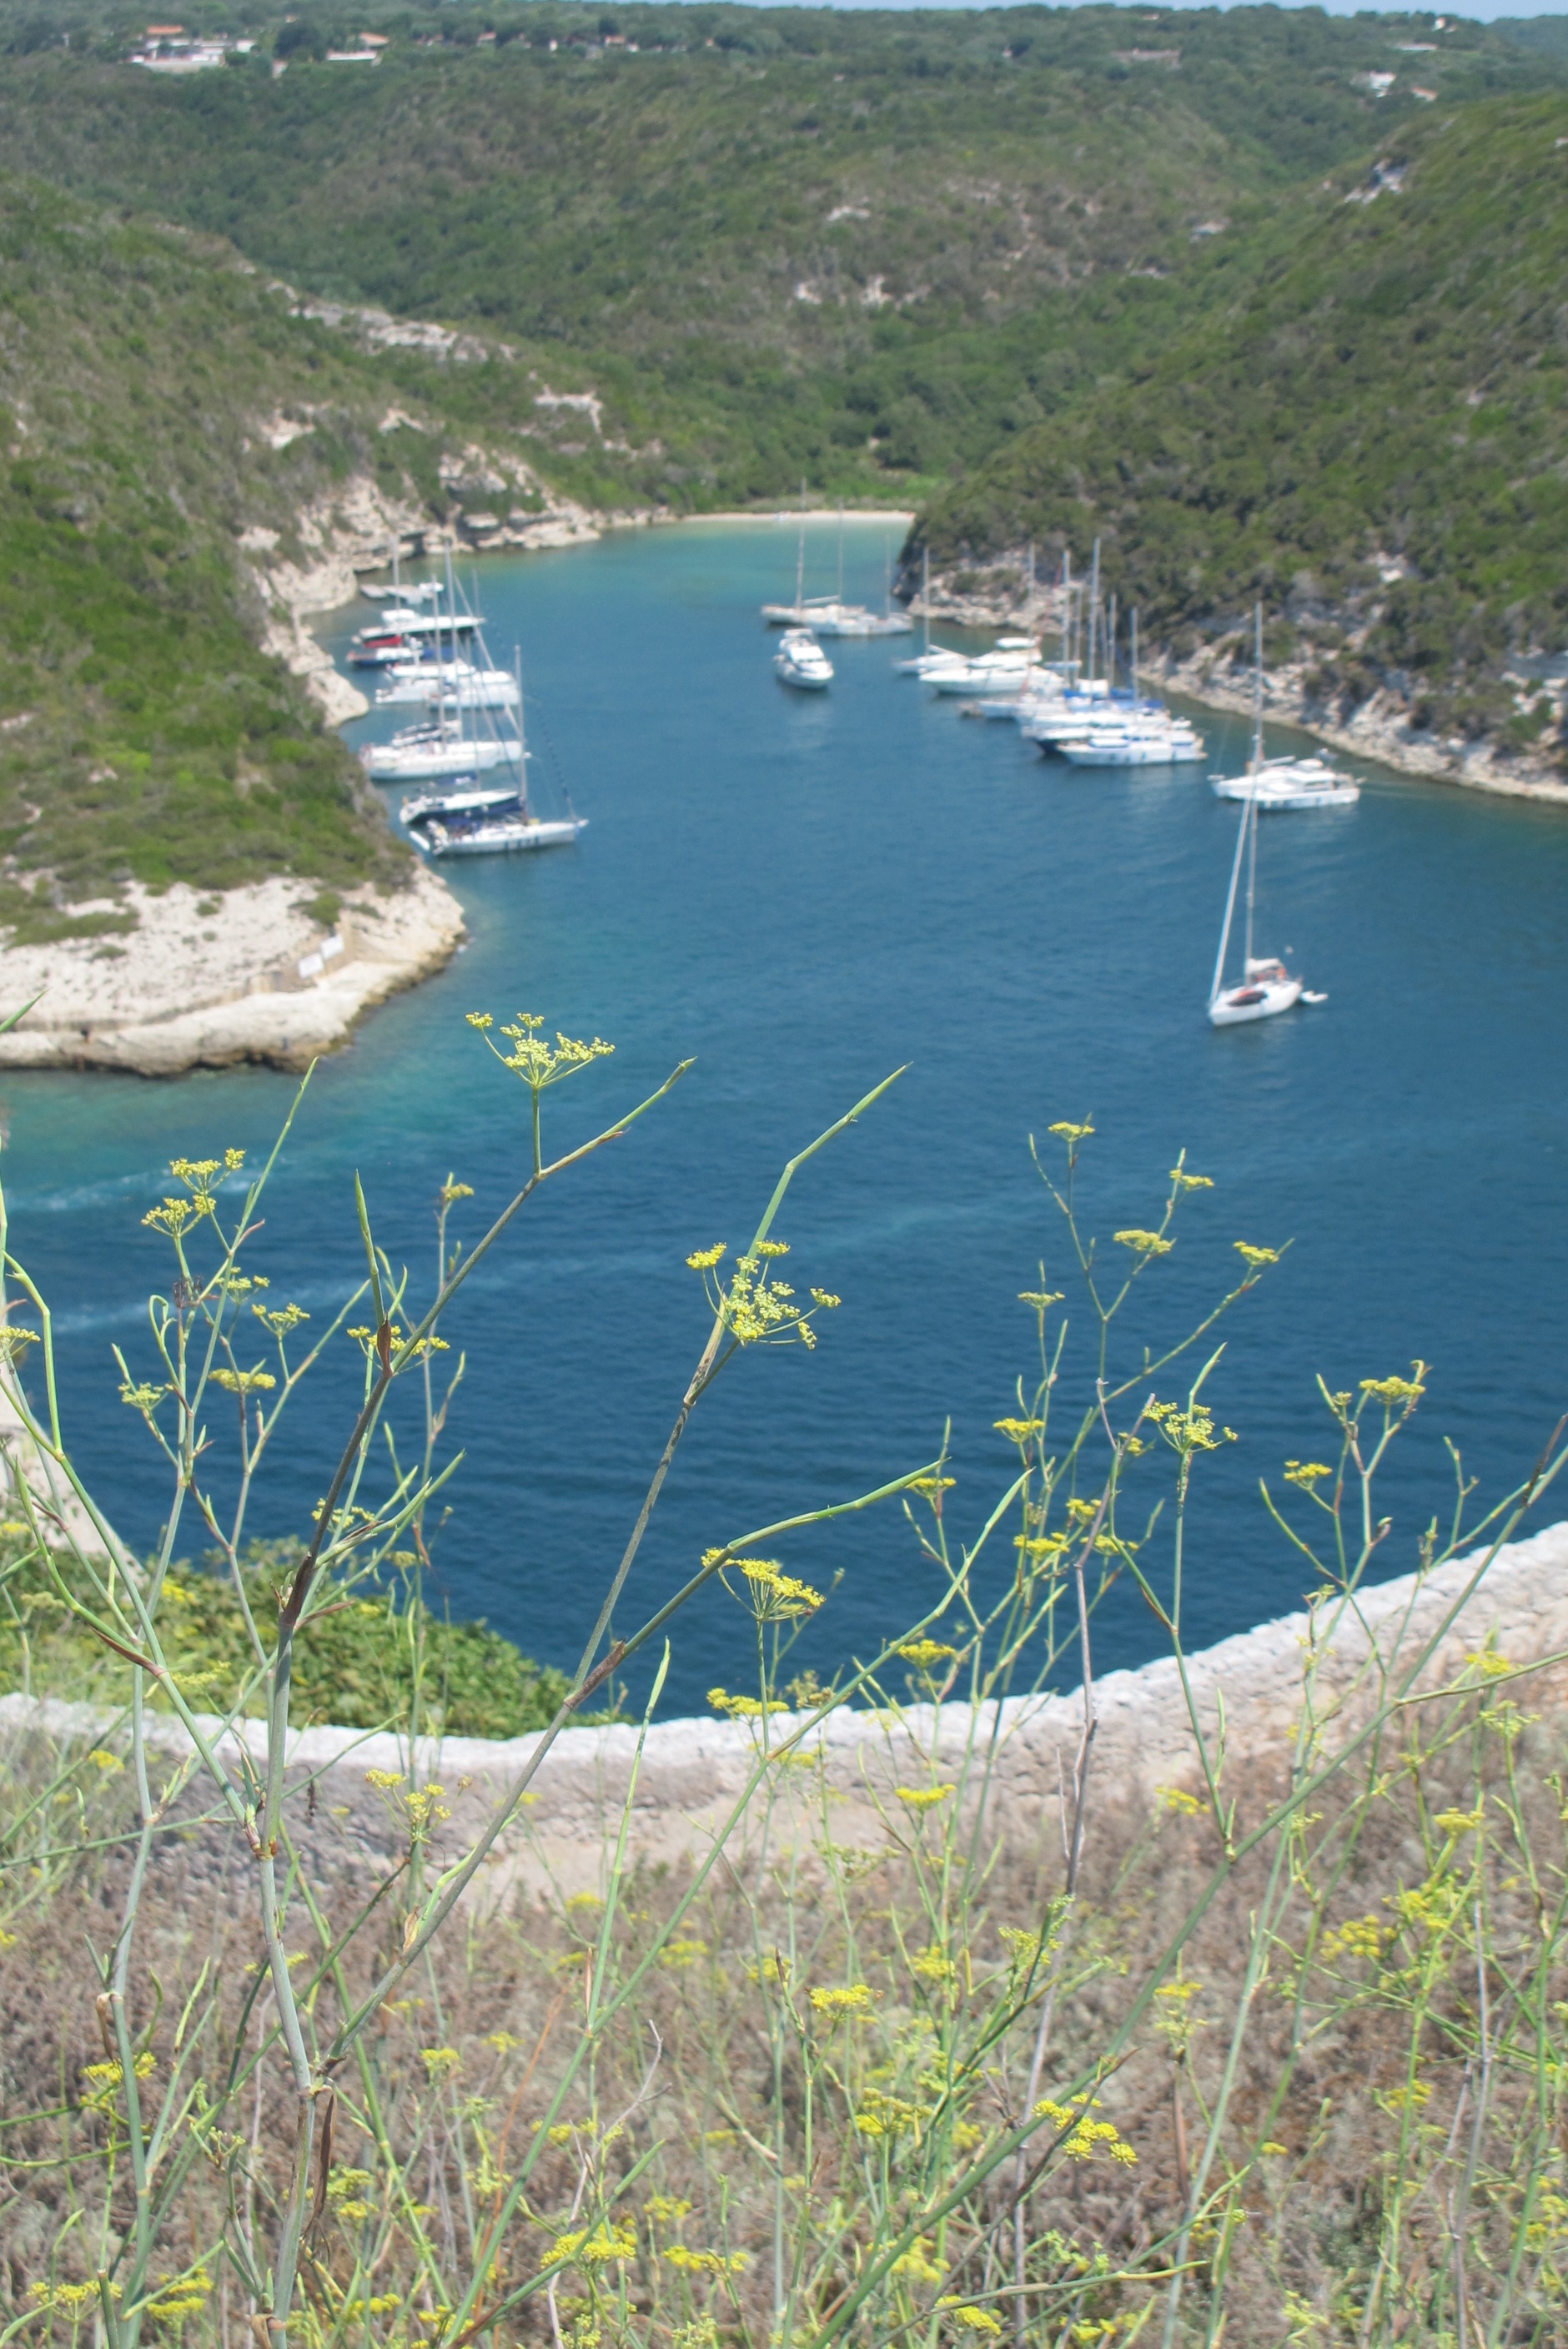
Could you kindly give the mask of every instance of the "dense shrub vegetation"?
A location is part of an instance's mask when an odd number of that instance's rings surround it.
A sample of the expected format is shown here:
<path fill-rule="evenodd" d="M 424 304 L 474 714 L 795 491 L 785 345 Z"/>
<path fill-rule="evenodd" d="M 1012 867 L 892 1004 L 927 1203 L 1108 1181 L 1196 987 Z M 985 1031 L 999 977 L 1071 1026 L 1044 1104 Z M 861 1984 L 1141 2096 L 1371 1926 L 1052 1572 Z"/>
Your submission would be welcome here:
<path fill-rule="evenodd" d="M 1563 565 L 1568 371 L 1560 274 L 1568 242 L 1568 152 L 1559 143 L 1568 111 L 1557 97 L 1490 101 L 1406 126 L 1357 187 L 1335 181 L 1201 272 L 1194 316 L 1130 380 L 1025 433 L 974 479 L 937 498 L 927 524 L 936 555 L 1015 545 L 1026 531 L 1049 550 L 1102 533 L 1109 576 L 1160 639 L 1234 627 L 1258 594 L 1289 625 L 1274 630 L 1273 657 L 1295 636 L 1315 667 L 1312 690 L 1324 709 L 1347 714 L 1377 677 L 1391 676 L 1414 696 L 1418 721 L 1444 731 L 1487 732 L 1510 705 L 1496 671 L 1507 653 L 1557 648 L 1568 638 L 1568 575 Z"/>
<path fill-rule="evenodd" d="M 383 1590 L 345 1592 L 326 1614 L 291 1685 L 291 1723 L 298 1728 L 321 1722 L 367 1729 L 418 1720 L 426 1733 L 503 1739 L 547 1726 L 568 1687 L 563 1674 L 534 1663 L 486 1624 L 446 1620 L 398 1576 Z M 119 1709 L 129 1701 L 130 1668 L 82 1629 L 46 1588 L 7 1586 L 0 1589 L 0 1686 Z M 165 1580 L 170 1657 L 183 1688 L 204 1710 L 261 1713 L 260 1699 L 243 1695 L 253 1651 L 238 1597 L 217 1556 L 200 1569 L 177 1562 Z M 242 1586 L 253 1616 L 274 1612 L 299 1545 L 251 1544 L 242 1570 Z"/>
<path fill-rule="evenodd" d="M 1523 1485 L 1487 1509 L 1464 1474 L 1401 1534 L 1418 1587 L 1376 1610 L 1365 1588 L 1393 1532 L 1380 1476 L 1427 1392 L 1424 1365 L 1317 1395 L 1314 1459 L 1289 1459 L 1264 1500 L 1306 1595 L 1264 1733 L 1191 1669 L 1182 1629 L 1207 1566 L 1191 1495 L 1226 1436 L 1203 1400 L 1218 1322 L 1245 1307 L 1279 1252 L 1238 1241 L 1232 1288 L 1171 1325 L 1166 1260 L 1215 1186 L 1178 1159 L 1145 1227 L 1091 1237 L 1091 1125 L 1058 1122 L 1038 1156 L 1046 1230 L 1026 1369 L 996 1424 L 1014 1454 L 1003 1489 L 965 1495 L 936 1458 L 722 1542 L 655 1581 L 637 1551 L 691 1413 L 756 1345 L 790 1344 L 800 1371 L 840 1299 L 783 1280 L 777 1216 L 816 1153 L 874 1107 L 881 1086 L 789 1162 L 744 1252 L 697 1252 L 691 1372 L 617 1569 L 584 1590 L 583 1658 L 509 1786 L 434 1773 L 434 1706 L 495 1658 L 439 1638 L 418 1608 L 377 1602 L 388 1568 L 415 1573 L 450 1471 L 460 1368 L 438 1368 L 445 1309 L 536 1192 L 654 1109 L 674 1082 L 552 1161 L 541 1099 L 610 1048 L 471 1018 L 522 1086 L 532 1173 L 474 1247 L 458 1247 L 441 1193 L 437 1288 L 424 1303 L 380 1248 L 356 1185 L 366 1278 L 317 1322 L 242 1268 L 267 1181 L 235 1153 L 171 1164 L 170 1195 L 148 1216 L 171 1258 L 120 1392 L 170 1472 L 170 1523 L 151 1557 L 127 1556 L 66 1450 L 45 1301 L 11 1252 L 4 1393 L 15 1415 L 0 1588 L 30 1637 L 101 1646 L 121 1673 L 121 1715 L 72 1720 L 8 1702 L 0 1860 L 0 2330 L 12 2341 L 324 2349 L 709 2349 L 1113 2344 L 1382 2349 L 1568 2341 L 1568 1902 L 1560 1658 L 1468 1645 L 1495 1555 L 1568 1464 L 1559 1425 Z M 704 1609 L 738 1609 L 755 1678 L 712 1697 L 740 1784 L 717 1803 L 682 1776 L 682 1819 L 649 1818 L 627 1728 L 535 1785 L 553 1742 L 624 1661 L 656 1659 Z M 908 1613 L 820 1683 L 785 1678 L 799 1627 L 832 1600 L 788 1570 L 796 1535 L 902 1505 Z M 1171 1645 L 1158 1788 L 1106 1770 L 1089 1627 L 1114 1581 L 1135 1585 Z M 304 1547 L 246 1560 L 239 1538 L 253 1490 L 278 1472 L 304 1379 L 345 1440 Z M 321 1775 L 287 1735 L 333 1676 L 400 1741 Z M 1009 1797 L 1010 1752 L 1046 1689 L 1078 1682 Z M 182 1516 L 209 1527 L 230 1590 L 174 1563 Z M 401 1453 L 384 1416 L 400 1380 L 423 1398 L 423 1442 Z M 590 1831 L 573 1846 L 545 1792 Z"/>
<path fill-rule="evenodd" d="M 380 816 L 296 682 L 256 649 L 262 617 L 235 568 L 235 537 L 263 526 L 295 558 L 300 507 L 359 477 L 418 517 L 447 516 L 469 445 L 498 450 L 593 502 L 697 509 L 814 493 L 923 503 L 939 555 L 1104 535 L 1109 579 L 1142 607 L 1147 641 L 1225 627 L 1257 592 L 1288 610 L 1320 706 L 1342 711 L 1392 679 L 1431 730 L 1530 738 L 1497 673 L 1503 654 L 1561 637 L 1559 274 L 1564 239 L 1554 96 L 1566 70 L 1547 42 L 1420 15 L 1342 19 L 1279 9 L 912 12 L 431 5 L 194 13 L 254 42 L 223 69 L 169 78 L 127 63 L 143 18 L 86 0 L 49 12 L 0 0 L 0 135 L 14 179 L 0 189 L 0 547 L 7 672 L 0 696 L 0 917 L 16 938 L 72 934 L 76 902 L 132 879 L 215 886 L 281 871 L 335 887 L 403 869 Z M 367 342 L 355 303 L 461 326 L 469 339 L 443 352 Z M 380 26 L 387 46 L 374 68 L 344 69 L 327 51 Z M 348 312 L 308 318 L 270 272 Z"/>

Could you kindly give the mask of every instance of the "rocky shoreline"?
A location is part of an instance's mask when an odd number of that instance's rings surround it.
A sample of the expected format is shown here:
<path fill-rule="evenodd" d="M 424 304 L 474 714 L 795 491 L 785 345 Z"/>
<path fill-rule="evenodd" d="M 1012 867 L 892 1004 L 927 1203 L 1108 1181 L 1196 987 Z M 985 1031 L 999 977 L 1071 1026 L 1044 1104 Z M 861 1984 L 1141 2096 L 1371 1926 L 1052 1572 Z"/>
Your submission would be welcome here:
<path fill-rule="evenodd" d="M 115 1069 L 156 1078 L 250 1061 L 296 1071 L 344 1043 L 366 1010 L 443 968 L 462 942 L 465 920 L 456 896 L 438 875 L 411 857 L 404 885 L 380 895 L 369 886 L 344 895 L 333 920 L 321 920 L 322 895 L 310 879 L 279 876 L 241 888 L 203 892 L 179 884 L 159 894 L 133 885 L 113 898 L 71 905 L 73 918 L 105 920 L 102 933 L 0 951 L 1 1009 L 41 999 L 0 1041 L 0 1067 Z M 309 631 L 310 617 L 355 601 L 360 574 L 387 568 L 395 543 L 405 557 L 455 548 L 565 546 L 596 540 L 605 519 L 566 501 L 549 501 L 488 531 L 495 517 L 478 512 L 443 528 L 412 507 L 387 498 L 368 476 L 356 476 L 296 518 L 292 552 L 281 554 L 278 532 L 253 526 L 237 542 L 264 648 L 303 679 L 329 727 L 363 716 L 370 704 Z M 464 487 L 503 487 L 481 450 L 464 452 Z M 516 467 L 515 494 L 534 495 L 533 479 Z"/>
<path fill-rule="evenodd" d="M 6 950 L 3 960 L 8 1001 L 39 999 L 15 1029 L 0 1037 L 0 1067 L 115 1069 L 154 1077 L 253 1061 L 294 1071 L 343 1043 L 366 1010 L 446 966 L 464 936 L 462 908 L 440 878 L 415 864 L 405 886 L 380 894 L 367 886 L 344 895 L 331 923 L 321 920 L 312 883 L 281 878 L 206 895 L 180 884 L 157 895 L 132 884 L 122 898 L 72 909 L 77 914 L 137 915 L 135 929 Z"/>
<path fill-rule="evenodd" d="M 1411 731 L 1406 700 L 1391 689 L 1376 692 L 1346 723 L 1336 723 L 1310 703 L 1306 689 L 1307 665 L 1297 661 L 1264 673 L 1264 706 L 1267 721 L 1296 727 L 1331 747 L 1406 773 L 1491 794 L 1568 806 L 1568 784 L 1561 770 L 1533 751 L 1504 752 L 1491 741 L 1439 740 Z M 1042 589 L 1030 607 L 1025 588 L 1026 557 L 1018 551 L 985 566 L 993 578 L 982 586 L 960 590 L 952 574 L 932 574 L 929 615 L 932 620 L 980 628 L 1020 627 L 1030 618 L 1048 632 L 1059 624 L 1055 589 Z M 1140 676 L 1203 706 L 1251 716 L 1254 701 L 1250 657 L 1238 670 L 1227 643 L 1179 659 L 1156 646 L 1140 658 Z M 919 619 L 925 606 L 918 592 L 905 607 Z M 1542 688 L 1521 679 L 1529 695 Z"/>

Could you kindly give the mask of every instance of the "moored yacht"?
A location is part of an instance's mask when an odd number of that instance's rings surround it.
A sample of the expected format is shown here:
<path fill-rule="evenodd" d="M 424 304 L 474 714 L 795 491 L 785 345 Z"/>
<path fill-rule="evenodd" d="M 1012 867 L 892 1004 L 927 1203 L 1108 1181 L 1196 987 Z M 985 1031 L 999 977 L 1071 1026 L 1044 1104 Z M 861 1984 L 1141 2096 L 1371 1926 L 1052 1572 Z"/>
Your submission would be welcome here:
<path fill-rule="evenodd" d="M 843 508 L 839 512 L 838 587 L 834 595 L 804 596 L 805 484 L 802 481 L 798 553 L 796 595 L 792 604 L 764 604 L 760 614 L 767 625 L 812 632 L 818 636 L 868 638 L 912 633 L 913 622 L 906 614 L 893 612 L 891 606 L 882 615 L 873 614 L 867 606 L 845 602 L 843 589 Z"/>
<path fill-rule="evenodd" d="M 1261 600 L 1255 605 L 1254 717 L 1253 742 L 1247 771 L 1241 776 L 1212 775 L 1211 782 L 1216 797 L 1244 802 L 1264 812 L 1300 811 L 1355 805 L 1360 797 L 1359 781 L 1345 776 L 1322 756 L 1264 758 L 1263 743 L 1263 667 Z"/>
<path fill-rule="evenodd" d="M 989 652 L 922 669 L 923 678 L 941 695 L 1021 696 L 1032 680 L 1041 673 L 1037 645 L 1034 637 L 1012 636 L 999 637 Z"/>
<path fill-rule="evenodd" d="M 384 611 L 378 623 L 356 632 L 346 655 L 350 666 L 360 667 L 390 667 L 418 657 L 427 647 L 438 647 L 443 635 L 454 639 L 471 636 L 477 625 L 473 616 L 420 609 L 408 605 L 392 605 Z"/>
<path fill-rule="evenodd" d="M 1329 761 L 1313 755 L 1298 759 L 1284 757 L 1251 763 L 1245 774 L 1238 776 L 1215 775 L 1210 779 L 1216 797 L 1234 801 L 1255 801 L 1261 812 L 1309 811 L 1313 809 L 1352 806 L 1359 801 L 1359 780 L 1343 775 Z"/>
<path fill-rule="evenodd" d="M 781 683 L 797 690 L 825 691 L 834 676 L 833 667 L 810 629 L 791 628 L 785 633 L 774 659 L 775 672 Z"/>
<path fill-rule="evenodd" d="M 515 740 L 495 737 L 470 740 L 448 723 L 403 729 L 388 742 L 368 746 L 360 755 L 370 780 L 382 782 L 413 781 L 480 774 L 521 759 L 521 747 Z"/>
<path fill-rule="evenodd" d="M 532 813 L 522 787 L 482 787 L 469 784 L 448 791 L 424 793 L 405 800 L 399 812 L 418 848 L 430 856 L 506 854 L 573 843 L 585 827 L 586 820 L 571 815 L 562 819 L 542 819 Z"/>
<path fill-rule="evenodd" d="M 1148 765 L 1170 766 L 1202 762 L 1206 747 L 1188 720 L 1161 712 L 1157 715 L 1118 716 L 1092 724 L 1082 740 L 1065 742 L 1059 747 L 1072 765 L 1087 768 L 1122 769 Z"/>

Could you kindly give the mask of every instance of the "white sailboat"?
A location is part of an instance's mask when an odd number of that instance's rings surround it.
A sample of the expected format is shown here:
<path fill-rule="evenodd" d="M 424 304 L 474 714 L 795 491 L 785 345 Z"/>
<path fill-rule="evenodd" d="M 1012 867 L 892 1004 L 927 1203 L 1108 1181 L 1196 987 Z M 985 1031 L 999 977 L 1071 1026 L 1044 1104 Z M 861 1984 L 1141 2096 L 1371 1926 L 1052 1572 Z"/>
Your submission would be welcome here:
<path fill-rule="evenodd" d="M 519 759 L 521 753 L 515 742 L 497 738 L 480 740 L 469 739 L 458 729 L 445 723 L 401 729 L 390 742 L 370 745 L 361 755 L 369 780 L 379 782 L 407 782 L 483 773 Z"/>
<path fill-rule="evenodd" d="M 880 616 L 862 605 L 845 603 L 843 595 L 843 507 L 839 510 L 839 572 L 837 592 L 832 596 L 804 597 L 805 483 L 801 483 L 796 595 L 792 605 L 765 604 L 760 612 L 767 625 L 811 630 L 815 635 L 847 637 L 872 637 L 910 633 L 913 624 L 907 615 L 888 610 Z"/>
<path fill-rule="evenodd" d="M 932 664 L 959 660 L 963 657 L 942 647 L 932 647 L 930 628 L 930 554 L 928 544 L 923 548 L 923 586 L 922 590 L 923 639 L 922 651 L 917 655 L 894 661 L 895 673 L 923 676 Z"/>
<path fill-rule="evenodd" d="M 527 750 L 524 737 L 521 650 L 515 656 L 516 761 L 520 774 L 516 784 L 484 786 L 469 780 L 445 792 L 428 792 L 404 801 L 401 812 L 417 845 L 430 857 L 511 854 L 574 843 L 587 823 L 570 811 L 565 818 L 539 818 L 530 807 L 527 792 Z"/>
<path fill-rule="evenodd" d="M 500 668 L 479 668 L 460 658 L 454 662 L 417 661 L 401 664 L 390 671 L 388 682 L 376 689 L 376 707 L 437 706 L 449 712 L 461 707 L 510 709 L 515 701 L 516 688 L 511 671 Z"/>
<path fill-rule="evenodd" d="M 1188 720 L 1163 711 L 1148 714 L 1112 715 L 1099 722 L 1091 722 L 1082 738 L 1058 741 L 1057 746 L 1073 765 L 1085 768 L 1122 769 L 1139 766 L 1172 766 L 1202 762 L 1206 745 Z"/>
<path fill-rule="evenodd" d="M 1253 921 L 1257 812 L 1255 802 L 1249 802 L 1243 809 L 1208 1008 L 1208 1018 L 1214 1026 L 1246 1023 L 1275 1016 L 1294 1007 L 1305 994 L 1303 981 L 1288 972 L 1281 959 L 1253 954 Z M 1243 851 L 1248 862 L 1245 945 L 1240 981 L 1226 987 L 1224 973 Z M 1322 995 L 1305 999 L 1322 1002 Z"/>
<path fill-rule="evenodd" d="M 1140 700 L 1139 694 L 1137 613 L 1131 616 L 1130 701 L 1106 708 L 1084 732 L 1058 741 L 1056 746 L 1074 766 L 1095 768 L 1126 768 L 1149 765 L 1170 766 L 1202 762 L 1206 745 L 1187 719 L 1173 715 L 1162 703 Z M 1114 622 L 1109 643 L 1109 663 L 1114 676 Z"/>
<path fill-rule="evenodd" d="M 1254 719 L 1253 749 L 1246 771 L 1241 776 L 1211 776 L 1212 788 L 1218 798 L 1255 804 L 1264 812 L 1297 812 L 1355 805 L 1360 797 L 1360 781 L 1341 774 L 1332 762 L 1315 754 L 1302 758 L 1282 757 L 1265 760 L 1263 753 L 1261 599 L 1255 604 Z"/>

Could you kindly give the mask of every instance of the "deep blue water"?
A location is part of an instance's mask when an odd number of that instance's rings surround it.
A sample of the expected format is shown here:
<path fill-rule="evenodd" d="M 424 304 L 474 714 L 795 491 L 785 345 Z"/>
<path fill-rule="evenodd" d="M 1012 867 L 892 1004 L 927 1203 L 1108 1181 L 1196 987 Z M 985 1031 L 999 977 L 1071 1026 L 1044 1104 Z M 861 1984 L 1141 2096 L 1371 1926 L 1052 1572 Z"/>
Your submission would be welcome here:
<path fill-rule="evenodd" d="M 1295 1604 L 1305 1578 L 1261 1509 L 1256 1480 L 1328 1441 L 1314 1391 L 1430 1360 L 1430 1393 L 1388 1485 L 1385 1571 L 1407 1569 L 1420 1526 L 1449 1505 L 1444 1433 L 1493 1495 L 1525 1471 L 1568 1398 L 1563 1326 L 1568 827 L 1564 815 L 1373 772 L 1357 810 L 1264 826 L 1260 941 L 1289 948 L 1330 1003 L 1252 1030 L 1214 1034 L 1202 1015 L 1236 823 L 1197 771 L 1093 778 L 1043 761 L 1006 727 L 969 724 L 890 667 L 896 644 L 837 644 L 832 694 L 808 700 L 778 688 L 756 606 L 794 578 L 789 530 L 718 525 L 615 537 L 593 549 L 490 564 L 480 579 L 497 657 L 521 637 L 535 704 L 536 797 L 551 802 L 552 747 L 591 826 L 578 850 L 455 870 L 473 942 L 445 975 L 371 1017 L 351 1049 L 319 1068 L 285 1154 L 255 1261 L 316 1314 L 358 1273 L 351 1177 L 360 1169 L 383 1244 L 425 1276 L 435 1190 L 449 1169 L 474 1186 L 469 1234 L 508 1196 L 526 1162 L 526 1100 L 463 1022 L 469 1009 L 541 1011 L 551 1026 L 614 1040 L 616 1055 L 549 1100 L 549 1142 L 577 1140 L 695 1054 L 692 1073 L 632 1134 L 533 1204 L 464 1293 L 446 1333 L 469 1357 L 453 1426 L 465 1449 L 438 1557 L 453 1610 L 485 1615 L 540 1656 L 571 1662 L 708 1328 L 689 1250 L 748 1236 L 782 1162 L 892 1068 L 910 1063 L 890 1098 L 805 1171 L 780 1222 L 798 1278 L 843 1295 L 820 1344 L 738 1360 L 695 1417 L 635 1570 L 636 1601 L 662 1597 L 709 1543 L 875 1484 L 933 1455 L 952 1414 L 957 1529 L 981 1522 L 1013 1459 L 992 1428 L 1032 1357 L 1024 1288 L 1073 1288 L 1061 1225 L 1027 1152 L 1053 1118 L 1093 1116 L 1081 1187 L 1088 1231 L 1153 1222 L 1178 1148 L 1209 1175 L 1117 1357 L 1125 1368 L 1232 1277 L 1234 1238 L 1295 1246 L 1236 1314 L 1209 1394 L 1241 1439 L 1200 1470 L 1189 1568 L 1188 1637 L 1205 1641 Z M 163 1264 L 140 1220 L 171 1154 L 266 1143 L 294 1090 L 282 1075 L 247 1071 L 161 1085 L 108 1077 L 7 1076 L 12 1243 L 53 1301 L 77 1450 L 129 1537 L 153 1537 L 167 1490 L 138 1423 L 119 1403 L 112 1343 L 149 1365 L 142 1299 Z M 799 1652 L 820 1665 L 904 1622 L 932 1585 L 890 1509 L 786 1546 L 790 1569 L 841 1583 Z M 346 1366 L 318 1380 L 255 1506 L 257 1531 L 297 1529 L 354 1411 Z M 721 1599 L 678 1635 L 666 1703 L 678 1710 L 747 1671 L 747 1623 Z M 1115 1593 L 1099 1623 L 1099 1668 L 1153 1653 L 1158 1629 L 1131 1593 Z M 879 597 L 891 533 L 863 524 L 848 532 L 850 588 Z M 1211 750 L 1240 766 L 1245 730 L 1206 713 Z"/>

